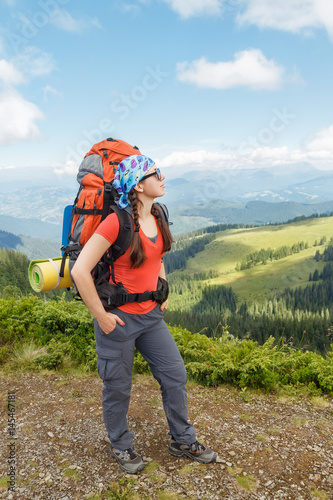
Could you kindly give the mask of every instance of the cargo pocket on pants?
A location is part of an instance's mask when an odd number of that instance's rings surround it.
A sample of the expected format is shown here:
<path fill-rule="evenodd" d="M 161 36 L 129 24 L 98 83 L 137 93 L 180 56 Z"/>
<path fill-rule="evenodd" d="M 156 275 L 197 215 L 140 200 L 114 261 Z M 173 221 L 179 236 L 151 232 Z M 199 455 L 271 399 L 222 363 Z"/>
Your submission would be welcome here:
<path fill-rule="evenodd" d="M 97 370 L 100 377 L 103 381 L 112 381 L 123 380 L 124 376 L 124 369 L 122 357 L 122 350 L 115 350 L 110 357 L 109 355 L 108 359 L 102 358 L 98 356 L 97 363 Z"/>

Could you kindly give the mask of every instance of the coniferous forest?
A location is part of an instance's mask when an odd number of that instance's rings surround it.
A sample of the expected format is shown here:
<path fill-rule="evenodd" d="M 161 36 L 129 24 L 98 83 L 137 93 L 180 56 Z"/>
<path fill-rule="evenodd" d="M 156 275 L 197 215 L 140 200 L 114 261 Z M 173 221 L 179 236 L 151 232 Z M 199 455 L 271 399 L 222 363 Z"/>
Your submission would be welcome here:
<path fill-rule="evenodd" d="M 170 308 L 166 316 L 166 321 L 172 325 L 179 325 L 193 332 L 199 332 L 214 337 L 220 335 L 223 327 L 227 325 L 230 333 L 237 338 L 250 338 L 262 344 L 271 336 L 284 342 L 290 343 L 296 347 L 308 349 L 324 354 L 329 350 L 333 340 L 332 329 L 333 317 L 333 244 L 332 242 L 321 252 L 317 250 L 314 258 L 316 262 L 325 262 L 323 271 L 316 269 L 314 273 L 309 274 L 309 285 L 292 289 L 288 287 L 271 295 L 271 297 L 262 302 L 253 302 L 248 305 L 245 301 L 237 305 L 237 298 L 231 287 L 227 287 L 223 285 L 205 285 L 200 280 L 208 279 L 214 276 L 214 272 L 201 273 L 192 280 L 187 275 L 170 277 L 170 282 L 172 294 L 185 296 L 188 303 L 186 307 Z M 268 259 L 278 260 L 307 248 L 308 243 L 300 242 L 289 247 L 284 246 L 275 251 L 269 250 L 256 252 L 248 256 L 244 262 L 243 267 L 265 264 Z M 317 243 L 323 246 L 326 242 L 326 238 Z M 178 250 L 179 263 L 182 250 Z"/>

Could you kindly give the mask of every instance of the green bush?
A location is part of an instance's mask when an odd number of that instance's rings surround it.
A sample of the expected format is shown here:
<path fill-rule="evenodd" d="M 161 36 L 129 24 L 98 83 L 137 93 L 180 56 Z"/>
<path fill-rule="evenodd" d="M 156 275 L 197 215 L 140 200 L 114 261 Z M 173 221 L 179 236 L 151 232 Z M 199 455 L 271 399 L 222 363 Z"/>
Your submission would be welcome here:
<path fill-rule="evenodd" d="M 135 349 L 133 365 L 133 370 L 135 373 L 144 374 L 151 374 L 150 366 L 147 362 L 143 357 L 140 352 Z"/>
<path fill-rule="evenodd" d="M 35 337 L 37 326 L 34 320 L 34 312 L 37 307 L 39 307 L 39 301 L 35 296 L 31 296 L 17 299 L 11 297 L 6 299 L 0 299 L 0 346 L 17 344 L 20 343 L 24 340 L 36 338 Z"/>
<path fill-rule="evenodd" d="M 47 353 L 37 358 L 34 363 L 36 366 L 36 368 L 40 368 L 49 370 L 53 370 L 63 368 L 65 363 L 71 364 L 71 360 L 73 357 L 73 348 L 70 341 L 56 341 L 55 339 L 51 339 L 46 346 Z"/>
<path fill-rule="evenodd" d="M 208 386 L 216 386 L 225 382 L 241 388 L 259 388 L 266 391 L 275 390 L 281 387 L 307 387 L 310 392 L 322 391 L 333 394 L 333 344 L 326 358 L 312 351 L 300 351 L 271 337 L 262 345 L 250 339 L 238 339 L 229 334 L 226 327 L 222 327 L 222 334 L 213 338 L 200 334 L 194 334 L 179 327 L 169 327 L 186 365 L 188 378 Z M 62 298 L 46 302 L 34 296 L 29 297 L 0 299 L 0 364 L 7 360 L 14 366 L 29 369 L 47 369 L 54 370 L 77 365 L 83 366 L 90 371 L 95 371 L 97 358 L 92 315 L 82 303 L 74 301 L 68 303 Z M 150 368 L 139 352 L 135 350 L 133 370 L 138 373 L 150 373 Z"/>
<path fill-rule="evenodd" d="M 310 351 L 300 351 L 283 343 L 279 343 L 271 336 L 262 346 L 250 339 L 235 339 L 225 331 L 220 338 L 214 339 L 198 334 L 194 334 L 173 326 L 171 330 L 184 360 L 189 378 L 206 385 L 218 385 L 224 383 L 229 383 L 242 388 L 246 387 L 259 388 L 266 390 L 274 390 L 279 387 L 296 386 L 308 386 L 312 391 L 316 388 L 329 393 L 333 393 L 333 346 L 325 358 L 318 354 Z"/>
<path fill-rule="evenodd" d="M 7 360 L 9 355 L 9 351 L 7 347 L 8 346 L 3 346 L 1 347 L 0 348 L 0 365 L 2 365 Z"/>
<path fill-rule="evenodd" d="M 47 350 L 45 346 L 39 346 L 32 342 L 23 342 L 23 343 L 13 348 L 12 352 L 9 357 L 10 365 L 12 368 L 18 371 L 32 370 L 36 370 L 36 361 L 47 354 Z"/>
<path fill-rule="evenodd" d="M 38 361 L 38 367 L 42 368 L 61 367 L 66 356 L 71 358 L 77 364 L 86 364 L 88 368 L 92 370 L 96 368 L 95 342 L 92 316 L 88 309 L 80 302 L 75 301 L 67 302 L 62 298 L 45 302 L 31 294 L 29 297 L 0 299 L 0 347 L 18 346 L 25 342 L 29 342 L 48 347 L 48 353 Z"/>

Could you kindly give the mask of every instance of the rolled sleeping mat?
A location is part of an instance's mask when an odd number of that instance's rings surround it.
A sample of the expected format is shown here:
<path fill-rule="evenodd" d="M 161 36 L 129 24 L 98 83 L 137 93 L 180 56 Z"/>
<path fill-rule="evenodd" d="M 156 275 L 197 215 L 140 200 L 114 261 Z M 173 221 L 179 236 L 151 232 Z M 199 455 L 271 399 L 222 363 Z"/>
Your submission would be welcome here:
<path fill-rule="evenodd" d="M 69 258 L 66 259 L 64 272 L 64 276 L 62 279 L 59 275 L 62 259 L 62 257 L 56 257 L 58 258 L 39 260 L 34 260 L 30 262 L 28 271 L 30 284 L 34 291 L 39 292 L 72 287 L 73 283 L 70 277 L 69 266 Z"/>

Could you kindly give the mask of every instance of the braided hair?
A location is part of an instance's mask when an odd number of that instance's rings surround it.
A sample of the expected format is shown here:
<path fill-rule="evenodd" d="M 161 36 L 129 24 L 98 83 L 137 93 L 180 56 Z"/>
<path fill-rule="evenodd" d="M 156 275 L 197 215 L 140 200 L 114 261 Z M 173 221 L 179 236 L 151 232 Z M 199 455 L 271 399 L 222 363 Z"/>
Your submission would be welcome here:
<path fill-rule="evenodd" d="M 143 265 L 147 257 L 144 252 L 139 232 L 140 227 L 139 220 L 138 203 L 142 203 L 137 196 L 136 190 L 132 189 L 128 195 L 128 199 L 129 199 L 134 221 L 134 233 L 130 253 L 130 264 L 131 268 L 138 268 Z M 173 240 L 169 227 L 166 221 L 161 218 L 159 211 L 153 203 L 151 211 L 152 215 L 157 219 L 157 223 L 163 239 L 163 252 L 170 251 Z"/>
<path fill-rule="evenodd" d="M 167 252 L 171 250 L 171 248 L 173 241 L 172 235 L 170 231 L 168 223 L 163 219 L 161 218 L 160 213 L 155 204 L 153 204 L 152 207 L 151 212 L 153 216 L 157 219 L 158 226 L 163 238 L 163 252 Z"/>

